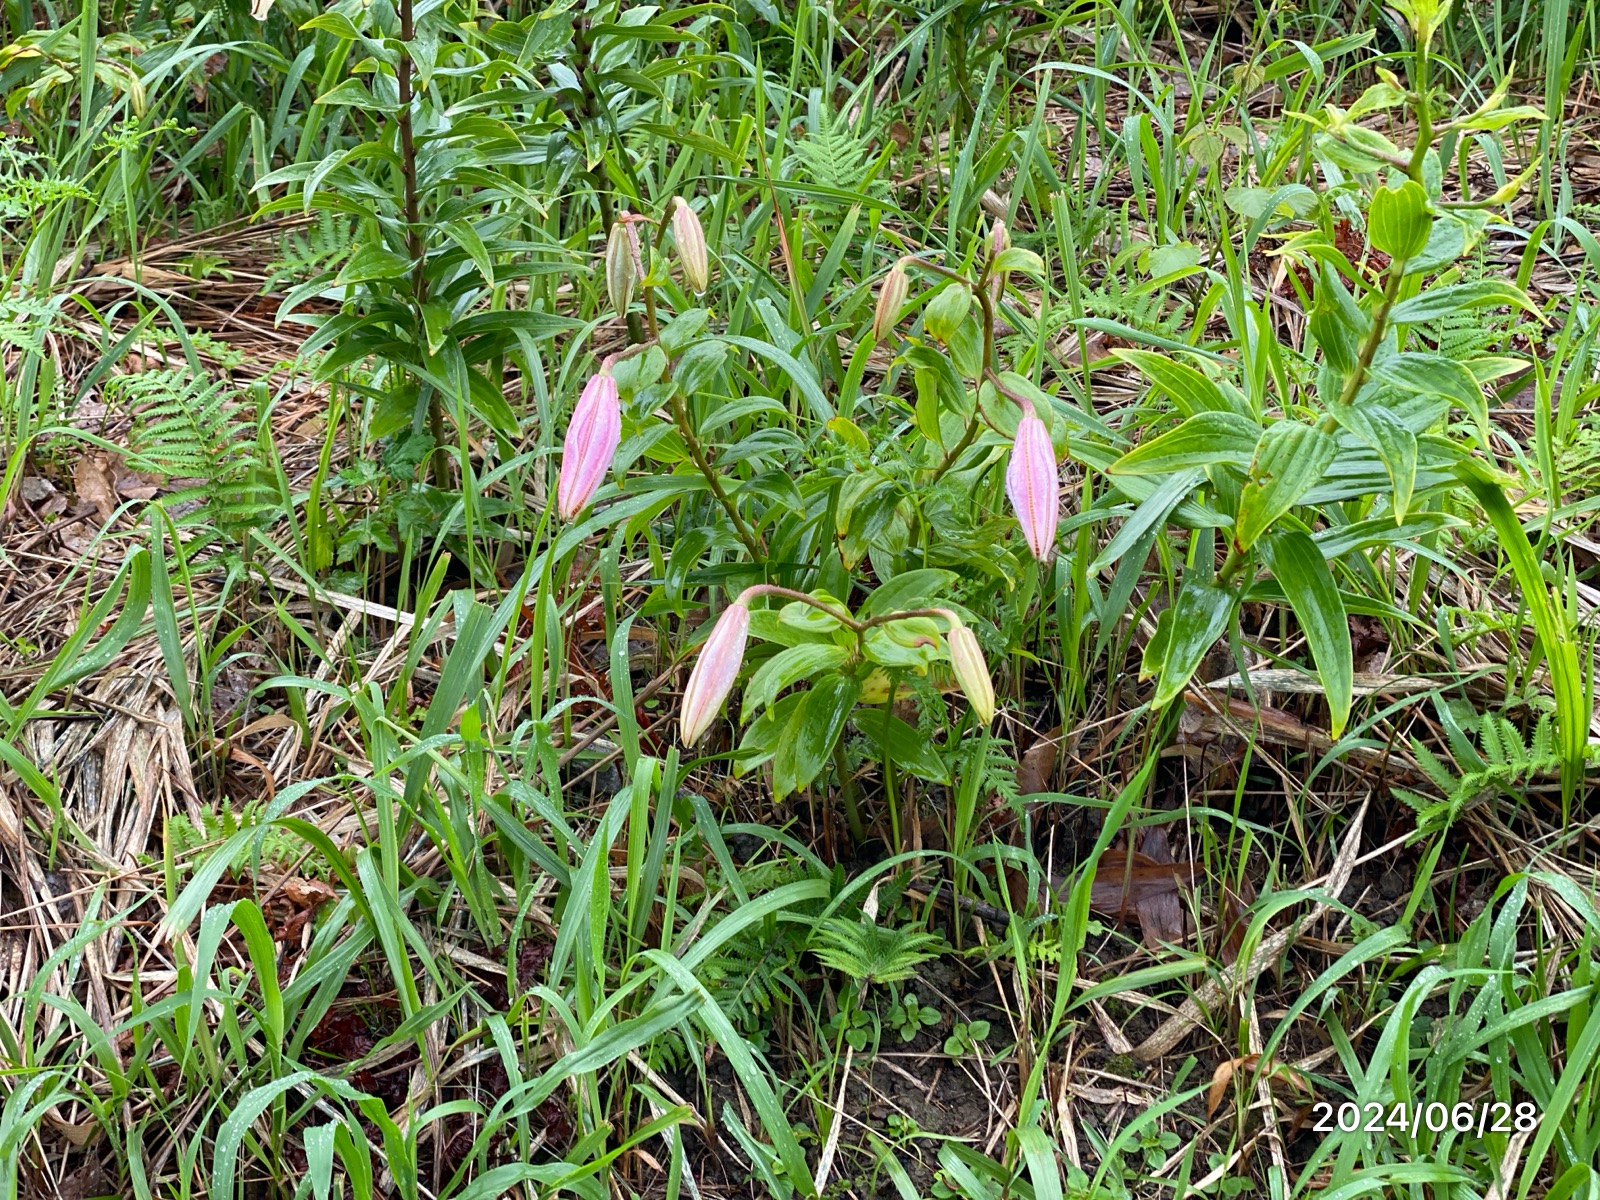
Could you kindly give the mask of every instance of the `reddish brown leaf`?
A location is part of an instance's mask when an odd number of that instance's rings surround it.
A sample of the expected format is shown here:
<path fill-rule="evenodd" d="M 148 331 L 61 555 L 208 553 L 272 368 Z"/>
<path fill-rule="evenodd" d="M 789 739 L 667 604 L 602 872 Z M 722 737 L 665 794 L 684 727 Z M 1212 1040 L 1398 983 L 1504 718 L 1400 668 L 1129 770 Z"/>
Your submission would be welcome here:
<path fill-rule="evenodd" d="M 1101 856 L 1091 888 L 1090 904 L 1092 909 L 1106 915 L 1124 917 L 1144 899 L 1175 893 L 1181 884 L 1193 885 L 1192 864 L 1158 863 L 1142 853 L 1130 853 L 1124 850 L 1111 850 Z"/>
<path fill-rule="evenodd" d="M 1023 755 L 1016 771 L 1016 781 L 1018 793 L 1025 796 L 1048 791 L 1059 753 L 1061 726 L 1056 726 L 1040 737 Z"/>
<path fill-rule="evenodd" d="M 1239 1072 L 1253 1070 L 1260 1057 L 1258 1053 L 1221 1062 L 1214 1071 L 1212 1082 L 1207 1095 L 1207 1118 L 1211 1118 L 1219 1106 L 1231 1080 Z"/>
<path fill-rule="evenodd" d="M 1247 877 L 1240 881 L 1237 891 L 1224 885 L 1221 897 L 1218 930 L 1217 956 L 1226 964 L 1232 965 L 1238 958 L 1248 926 L 1248 910 L 1256 897 L 1255 889 Z"/>
<path fill-rule="evenodd" d="M 1174 881 L 1174 888 L 1141 897 L 1134 903 L 1144 943 L 1153 950 L 1164 944 L 1181 942 L 1185 937 L 1188 925 L 1185 910 Z M 1142 852 L 1153 864 L 1174 866 L 1165 825 L 1147 829 L 1142 845 Z"/>

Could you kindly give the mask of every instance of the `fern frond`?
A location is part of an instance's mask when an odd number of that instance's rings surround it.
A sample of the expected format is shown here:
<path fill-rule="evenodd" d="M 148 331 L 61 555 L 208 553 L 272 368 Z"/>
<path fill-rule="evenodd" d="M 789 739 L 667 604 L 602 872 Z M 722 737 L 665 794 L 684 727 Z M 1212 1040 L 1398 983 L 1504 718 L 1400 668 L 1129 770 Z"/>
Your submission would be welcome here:
<path fill-rule="evenodd" d="M 104 386 L 107 405 L 125 407 L 133 418 L 125 459 L 131 468 L 177 481 L 180 485 L 162 501 L 174 514 L 197 514 L 231 536 L 246 527 L 259 526 L 273 518 L 281 506 L 276 484 L 267 478 L 258 450 L 253 418 L 242 394 L 226 381 L 168 368 L 114 376 Z"/>

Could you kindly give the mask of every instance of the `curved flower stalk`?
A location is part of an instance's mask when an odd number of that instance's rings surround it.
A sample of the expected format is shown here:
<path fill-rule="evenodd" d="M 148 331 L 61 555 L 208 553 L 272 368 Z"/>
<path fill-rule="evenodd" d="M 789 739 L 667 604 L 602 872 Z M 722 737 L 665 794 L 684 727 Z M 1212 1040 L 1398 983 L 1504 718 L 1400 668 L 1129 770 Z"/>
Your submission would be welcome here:
<path fill-rule="evenodd" d="M 985 728 L 996 714 L 996 696 L 984 656 L 975 635 L 952 610 L 945 608 L 902 610 L 866 619 L 855 619 L 849 612 L 805 593 L 775 585 L 759 584 L 746 588 L 720 617 L 701 648 L 682 697 L 680 715 L 680 741 L 691 746 L 703 736 L 729 696 L 742 665 L 750 624 L 749 601 L 759 595 L 773 595 L 806 603 L 833 617 L 861 638 L 872 628 L 900 620 L 921 617 L 936 617 L 947 623 L 947 646 L 956 682 Z"/>
<path fill-rule="evenodd" d="M 749 629 L 750 613 L 746 599 L 748 590 L 720 616 L 702 647 L 683 694 L 680 715 L 680 740 L 686 745 L 693 745 L 703 736 L 728 697 L 742 664 Z"/>
<path fill-rule="evenodd" d="M 611 467 L 621 437 L 621 415 L 618 385 L 606 366 L 585 385 L 570 422 L 563 447 L 557 494 L 557 512 L 562 521 L 570 520 L 584 509 Z"/>
<path fill-rule="evenodd" d="M 1054 451 L 1048 430 L 1031 405 L 1024 400 L 1022 417 L 1019 422 L 1006 475 L 1007 492 L 1031 552 L 1038 561 L 1045 562 L 1053 548 L 1059 516 L 1059 479 Z"/>

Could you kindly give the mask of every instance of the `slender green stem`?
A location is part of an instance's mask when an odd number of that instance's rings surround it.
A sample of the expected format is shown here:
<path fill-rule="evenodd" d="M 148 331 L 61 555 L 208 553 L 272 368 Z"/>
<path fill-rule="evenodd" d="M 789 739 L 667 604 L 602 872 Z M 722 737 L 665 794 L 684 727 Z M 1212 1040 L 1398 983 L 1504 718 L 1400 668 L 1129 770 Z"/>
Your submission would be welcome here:
<path fill-rule="evenodd" d="M 396 71 L 398 96 L 397 127 L 399 139 L 408 253 L 413 262 L 412 283 L 413 300 L 419 315 L 428 299 L 428 279 L 426 267 L 426 248 L 420 221 L 415 142 L 412 117 L 413 97 L 412 77 L 413 65 L 409 52 L 415 33 L 413 0 L 399 0 L 401 53 Z M 434 388 L 429 399 L 428 413 L 429 431 L 434 446 L 431 459 L 431 475 L 436 486 L 448 486 L 449 450 L 446 444 L 442 399 Z"/>
<path fill-rule="evenodd" d="M 747 524 L 724 489 L 719 475 L 711 465 L 691 425 L 683 396 L 675 391 L 671 402 L 675 423 L 696 466 L 705 478 L 715 498 L 733 522 L 737 535 L 754 558 L 765 558 L 766 549 L 763 541 Z"/>
<path fill-rule="evenodd" d="M 1404 261 L 1391 263 L 1379 303 L 1373 314 L 1371 325 L 1359 351 L 1355 367 L 1345 381 L 1338 402 L 1340 408 L 1352 404 L 1366 380 L 1372 362 L 1386 330 L 1389 314 L 1395 304 L 1404 275 L 1404 265 Z M 1330 411 L 1322 417 L 1318 428 L 1330 433 L 1339 426 L 1336 414 Z"/>
<path fill-rule="evenodd" d="M 912 257 L 907 260 L 968 287 L 978 300 L 982 314 L 983 349 L 981 375 L 995 385 L 998 390 L 1006 391 L 999 383 L 995 369 L 994 322 L 993 302 L 986 286 L 988 278 L 987 269 L 976 284 L 960 273 L 938 264 Z M 976 438 L 981 420 L 992 425 L 982 408 L 980 399 L 977 409 L 956 446 L 947 453 L 935 470 L 929 483 L 936 483 L 951 469 Z"/>
<path fill-rule="evenodd" d="M 1414 104 L 1418 120 L 1417 138 L 1406 171 L 1411 178 L 1420 183 L 1422 178 L 1422 169 L 1426 154 L 1433 141 L 1431 106 L 1429 93 L 1430 79 L 1429 37 L 1418 36 L 1415 85 L 1416 98 Z"/>
<path fill-rule="evenodd" d="M 859 845 L 866 840 L 866 828 L 862 818 L 855 780 L 849 769 L 844 748 L 844 738 L 835 741 L 832 756 L 839 785 L 839 793 L 853 840 Z"/>
<path fill-rule="evenodd" d="M 929 482 L 936 483 L 942 478 L 960 457 L 970 446 L 976 437 L 982 422 L 976 411 L 974 415 L 969 421 L 961 438 L 940 462 Z"/>

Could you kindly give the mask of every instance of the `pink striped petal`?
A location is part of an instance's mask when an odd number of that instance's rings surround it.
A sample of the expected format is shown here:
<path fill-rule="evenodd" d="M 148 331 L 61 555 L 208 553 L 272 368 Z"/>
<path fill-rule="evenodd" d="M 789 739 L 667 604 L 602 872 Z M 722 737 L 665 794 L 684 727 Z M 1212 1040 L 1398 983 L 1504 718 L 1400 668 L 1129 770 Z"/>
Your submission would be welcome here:
<path fill-rule="evenodd" d="M 1036 559 L 1045 562 L 1053 548 L 1059 515 L 1059 479 L 1054 451 L 1047 428 L 1030 407 L 1024 413 L 1019 423 L 1006 476 L 1007 490 L 1027 544 Z"/>
<path fill-rule="evenodd" d="M 584 509 L 611 467 L 621 437 L 621 416 L 618 389 L 615 379 L 605 372 L 590 377 L 573 412 L 564 443 L 558 485 L 557 510 L 561 520 L 570 520 Z"/>
<path fill-rule="evenodd" d="M 729 695 L 742 664 L 750 621 L 749 609 L 743 602 L 736 602 L 725 610 L 702 646 L 682 698 L 680 710 L 680 742 L 692 746 L 704 735 Z"/>

